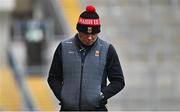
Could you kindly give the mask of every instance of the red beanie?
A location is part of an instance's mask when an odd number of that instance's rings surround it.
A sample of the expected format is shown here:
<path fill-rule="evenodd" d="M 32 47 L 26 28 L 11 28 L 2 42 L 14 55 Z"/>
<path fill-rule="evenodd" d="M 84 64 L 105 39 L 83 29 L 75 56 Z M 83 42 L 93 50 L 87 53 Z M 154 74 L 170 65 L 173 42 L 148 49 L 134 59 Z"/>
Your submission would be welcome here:
<path fill-rule="evenodd" d="M 99 33 L 100 31 L 100 20 L 98 14 L 96 12 L 96 8 L 94 6 L 90 5 L 86 6 L 86 11 L 82 12 L 80 15 L 76 28 L 79 32 L 83 32 L 85 33 L 92 34 Z"/>

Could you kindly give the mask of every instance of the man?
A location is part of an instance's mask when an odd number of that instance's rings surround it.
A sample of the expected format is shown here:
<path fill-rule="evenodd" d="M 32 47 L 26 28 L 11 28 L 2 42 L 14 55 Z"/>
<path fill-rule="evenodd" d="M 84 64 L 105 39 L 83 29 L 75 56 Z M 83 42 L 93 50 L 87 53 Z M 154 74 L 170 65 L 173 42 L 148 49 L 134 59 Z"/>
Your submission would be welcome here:
<path fill-rule="evenodd" d="M 100 31 L 100 20 L 98 15 L 94 6 L 87 6 L 85 11 L 80 15 L 76 28 L 78 32 L 74 37 L 61 42 L 57 48 L 55 52 L 51 67 L 49 73 L 48 82 L 50 87 L 57 98 L 61 103 L 61 111 L 88 111 L 92 110 L 97 111 L 107 111 L 107 108 L 104 106 L 107 104 L 107 100 L 116 94 L 123 89 L 125 85 L 124 80 L 123 74 L 118 57 L 117 53 L 112 45 L 104 41 L 97 36 Z M 110 82 L 107 87 L 107 77 Z"/>

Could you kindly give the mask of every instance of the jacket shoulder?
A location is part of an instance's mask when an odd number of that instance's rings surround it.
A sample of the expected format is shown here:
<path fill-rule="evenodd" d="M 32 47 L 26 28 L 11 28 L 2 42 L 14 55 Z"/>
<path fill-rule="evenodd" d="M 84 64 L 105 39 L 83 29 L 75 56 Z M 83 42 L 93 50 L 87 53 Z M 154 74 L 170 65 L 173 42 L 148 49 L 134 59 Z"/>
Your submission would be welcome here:
<path fill-rule="evenodd" d="M 64 43 L 62 44 L 67 43 L 72 43 L 74 39 L 73 37 L 69 38 L 68 38 L 61 41 L 61 43 Z"/>
<path fill-rule="evenodd" d="M 111 45 L 110 43 L 104 40 L 99 38 L 100 45 L 101 44 L 102 44 L 108 47 Z"/>

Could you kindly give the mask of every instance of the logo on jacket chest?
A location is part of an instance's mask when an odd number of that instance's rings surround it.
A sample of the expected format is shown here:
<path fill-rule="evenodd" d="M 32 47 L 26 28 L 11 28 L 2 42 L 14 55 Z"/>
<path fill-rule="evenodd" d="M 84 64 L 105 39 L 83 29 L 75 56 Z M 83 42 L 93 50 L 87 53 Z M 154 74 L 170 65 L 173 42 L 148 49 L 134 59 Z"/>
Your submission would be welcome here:
<path fill-rule="evenodd" d="M 100 56 L 100 51 L 96 50 L 95 52 L 95 56 Z"/>

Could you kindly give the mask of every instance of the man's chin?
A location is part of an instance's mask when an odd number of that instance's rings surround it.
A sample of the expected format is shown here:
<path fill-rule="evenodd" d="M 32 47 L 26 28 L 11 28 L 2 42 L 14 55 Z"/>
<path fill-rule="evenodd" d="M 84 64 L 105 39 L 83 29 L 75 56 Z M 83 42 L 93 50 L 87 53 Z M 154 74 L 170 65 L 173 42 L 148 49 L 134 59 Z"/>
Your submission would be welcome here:
<path fill-rule="evenodd" d="M 90 46 L 94 43 L 86 43 L 87 46 Z"/>

